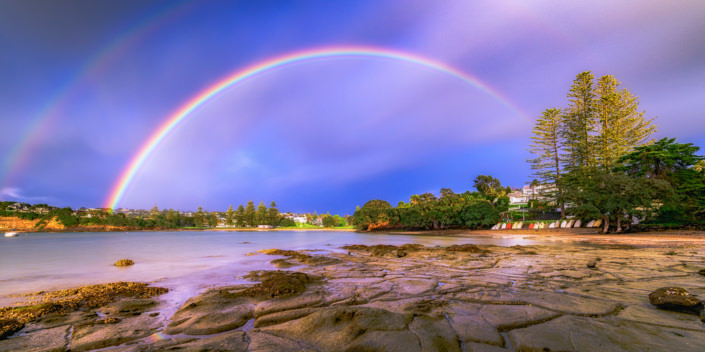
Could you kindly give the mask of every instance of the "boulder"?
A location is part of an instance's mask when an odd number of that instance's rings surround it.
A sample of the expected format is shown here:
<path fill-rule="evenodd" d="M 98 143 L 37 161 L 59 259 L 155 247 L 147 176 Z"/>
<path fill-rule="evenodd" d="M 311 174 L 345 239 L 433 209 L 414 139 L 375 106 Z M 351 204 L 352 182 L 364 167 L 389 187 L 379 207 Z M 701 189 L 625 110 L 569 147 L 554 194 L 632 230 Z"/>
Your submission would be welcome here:
<path fill-rule="evenodd" d="M 664 309 L 698 314 L 703 308 L 703 303 L 695 296 L 689 293 L 685 289 L 678 287 L 662 287 L 649 294 L 649 302 L 659 308 Z"/>

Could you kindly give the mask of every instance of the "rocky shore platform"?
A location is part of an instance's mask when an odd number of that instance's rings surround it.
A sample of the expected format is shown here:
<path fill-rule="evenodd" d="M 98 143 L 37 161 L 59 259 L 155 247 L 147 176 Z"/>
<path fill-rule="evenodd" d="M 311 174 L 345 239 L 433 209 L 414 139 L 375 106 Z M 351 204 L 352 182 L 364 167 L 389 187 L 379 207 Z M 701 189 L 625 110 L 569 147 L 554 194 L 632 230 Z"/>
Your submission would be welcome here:
<path fill-rule="evenodd" d="M 342 252 L 263 250 L 256 255 L 269 255 L 278 270 L 251 272 L 244 277 L 253 283 L 214 288 L 187 300 L 171 317 L 159 315 L 159 295 L 165 289 L 131 286 L 131 290 L 108 290 L 106 299 L 91 299 L 77 292 L 42 293 L 33 297 L 46 297 L 37 305 L 0 309 L 0 351 L 364 351 L 705 351 L 705 323 L 701 320 L 702 304 L 697 297 L 705 297 L 705 248 L 698 242 L 595 243 L 590 241 L 562 246 L 478 246 L 470 244 L 428 248 L 421 245 L 349 245 Z M 53 307 L 50 302 L 73 297 L 72 303 Z M 92 290 L 100 294 L 102 285 L 95 285 Z M 47 311 L 24 314 L 40 307 Z"/>

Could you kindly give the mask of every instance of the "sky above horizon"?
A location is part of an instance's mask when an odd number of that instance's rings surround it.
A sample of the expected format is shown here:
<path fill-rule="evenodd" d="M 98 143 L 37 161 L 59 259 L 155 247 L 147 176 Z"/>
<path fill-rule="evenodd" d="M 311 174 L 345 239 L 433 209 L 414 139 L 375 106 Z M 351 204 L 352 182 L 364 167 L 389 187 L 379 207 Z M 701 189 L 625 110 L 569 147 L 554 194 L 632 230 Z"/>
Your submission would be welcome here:
<path fill-rule="evenodd" d="M 190 113 L 160 141 L 134 175 L 117 205 L 121 207 L 225 210 L 230 205 L 276 201 L 281 211 L 351 214 L 370 199 L 383 199 L 395 204 L 413 194 L 436 193 L 444 187 L 460 192 L 472 189 L 473 179 L 480 174 L 492 174 L 505 185 L 519 187 L 532 181 L 527 149 L 534 121 L 546 108 L 567 106 L 567 89 L 577 74 L 590 69 L 597 76 L 611 74 L 640 99 L 640 108 L 659 125 L 655 138 L 670 137 L 705 149 L 705 1 L 465 1 L 178 1 L 0 0 L 0 199 L 76 207 L 101 207 L 107 202 L 119 179 L 148 140 L 181 106 L 217 82 L 239 70 L 295 52 L 331 48 L 368 48 L 397 52 L 444 65 L 475 80 L 475 85 L 423 64 L 371 55 L 321 57 L 284 65 L 229 86 Z"/>

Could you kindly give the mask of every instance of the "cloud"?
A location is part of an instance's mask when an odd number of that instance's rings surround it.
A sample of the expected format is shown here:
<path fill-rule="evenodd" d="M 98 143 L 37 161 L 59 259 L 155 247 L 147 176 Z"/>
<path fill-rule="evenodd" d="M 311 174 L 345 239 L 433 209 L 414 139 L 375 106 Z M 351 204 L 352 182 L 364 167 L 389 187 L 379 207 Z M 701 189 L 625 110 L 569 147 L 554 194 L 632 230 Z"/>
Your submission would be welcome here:
<path fill-rule="evenodd" d="M 7 187 L 0 190 L 0 195 L 1 197 L 20 198 L 20 189 L 18 188 L 11 187 Z"/>
<path fill-rule="evenodd" d="M 13 201 L 17 201 L 29 203 L 37 203 L 42 202 L 42 203 L 51 201 L 51 197 L 33 196 L 25 196 L 20 188 L 14 187 L 5 187 L 0 190 L 0 200 Z"/>

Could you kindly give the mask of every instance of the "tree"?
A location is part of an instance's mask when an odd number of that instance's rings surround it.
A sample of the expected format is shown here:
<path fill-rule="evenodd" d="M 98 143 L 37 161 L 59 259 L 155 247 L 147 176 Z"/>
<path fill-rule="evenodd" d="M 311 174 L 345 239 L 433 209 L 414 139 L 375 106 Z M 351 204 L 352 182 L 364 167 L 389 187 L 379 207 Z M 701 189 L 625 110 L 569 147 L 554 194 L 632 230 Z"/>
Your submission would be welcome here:
<path fill-rule="evenodd" d="M 649 143 L 649 137 L 656 131 L 656 127 L 652 124 L 654 118 L 646 119 L 643 112 L 638 112 L 638 98 L 634 96 L 626 89 L 618 90 L 620 84 L 613 75 L 604 75 L 597 81 L 596 96 L 597 102 L 596 107 L 597 121 L 596 154 L 599 166 L 604 170 L 608 171 L 617 166 L 617 160 L 622 156 L 632 151 L 633 147 Z"/>
<path fill-rule="evenodd" d="M 499 180 L 495 178 L 490 175 L 478 175 L 474 181 L 474 187 L 489 200 L 491 201 L 499 197 L 506 195 L 506 190 L 501 184 Z"/>
<path fill-rule="evenodd" d="M 251 227 L 257 226 L 256 225 L 256 221 L 255 206 L 253 201 L 249 200 L 245 208 L 245 225 Z"/>
<path fill-rule="evenodd" d="M 266 224 L 267 224 L 267 208 L 264 202 L 265 201 L 261 201 L 258 206 L 257 208 L 256 215 L 256 219 L 257 225 Z"/>
<path fill-rule="evenodd" d="M 334 215 L 333 217 L 335 221 L 335 225 L 333 226 L 339 227 L 343 227 L 347 226 L 346 220 L 342 217 L 339 215 Z"/>
<path fill-rule="evenodd" d="M 238 227 L 245 227 L 247 220 L 246 211 L 243 205 L 240 204 L 237 209 L 235 213 L 235 219 Z"/>
<path fill-rule="evenodd" d="M 225 223 L 227 226 L 232 227 L 234 223 L 235 217 L 235 213 L 232 205 L 230 205 L 226 213 L 226 219 Z"/>
<path fill-rule="evenodd" d="M 270 204 L 270 208 L 268 210 L 268 224 L 273 225 L 273 226 L 278 224 L 280 216 L 280 214 L 276 204 L 273 200 Z"/>
<path fill-rule="evenodd" d="M 151 219 L 156 220 L 160 217 L 161 213 L 156 205 L 150 210 L 150 217 Z"/>
<path fill-rule="evenodd" d="M 594 165 L 593 140 L 593 132 L 596 124 L 594 112 L 596 108 L 595 95 L 593 84 L 594 77 L 590 71 L 586 71 L 577 75 L 567 95 L 569 99 L 569 106 L 564 112 L 561 123 L 564 127 L 561 131 L 562 142 L 565 146 L 564 163 L 569 170 Z"/>
<path fill-rule="evenodd" d="M 697 171 L 698 164 L 703 162 L 704 158 L 695 154 L 700 148 L 690 143 L 683 144 L 675 142 L 675 139 L 664 138 L 652 144 L 638 147 L 631 153 L 620 158 L 619 163 L 623 165 L 616 169 L 634 177 L 663 180 L 671 186 L 675 192 L 675 196 L 670 203 L 666 203 L 661 210 L 661 222 L 674 222 L 689 223 L 705 220 L 705 173 Z"/>
<path fill-rule="evenodd" d="M 607 233 L 613 230 L 617 232 L 623 231 L 623 225 L 629 230 L 633 218 L 646 219 L 652 216 L 662 204 L 668 202 L 673 195 L 672 189 L 668 183 L 662 180 L 640 176 L 641 177 L 632 177 L 623 173 L 613 173 L 605 172 L 598 168 L 589 168 L 571 172 L 567 177 L 567 183 L 572 186 L 566 188 L 566 199 L 574 206 L 570 208 L 570 213 L 582 219 L 602 219 L 603 223 L 602 233 Z"/>
<path fill-rule="evenodd" d="M 284 217 L 284 219 L 283 217 L 279 223 L 279 226 L 284 227 L 295 227 L 296 225 L 296 223 L 292 220 L 288 218 Z"/>
<path fill-rule="evenodd" d="M 377 225 L 387 223 L 389 222 L 389 217 L 386 211 L 392 207 L 389 202 L 382 200 L 370 200 L 364 204 L 361 208 L 354 213 L 353 220 L 354 225 L 368 231 L 371 225 Z"/>
<path fill-rule="evenodd" d="M 179 212 L 172 209 L 169 209 L 166 214 L 166 218 L 167 226 L 170 227 L 178 227 L 181 225 L 180 222 L 181 215 Z"/>
<path fill-rule="evenodd" d="M 693 170 L 700 173 L 704 173 L 705 171 L 705 160 L 700 160 L 694 165 L 693 166 Z"/>
<path fill-rule="evenodd" d="M 459 217 L 462 224 L 473 229 L 477 229 L 484 226 L 490 226 L 496 224 L 499 220 L 499 213 L 488 200 L 473 200 L 462 206 L 459 213 Z"/>
<path fill-rule="evenodd" d="M 331 228 L 336 226 L 336 221 L 333 216 L 329 215 L 331 214 L 327 214 L 322 217 L 322 223 L 323 227 Z"/>
<path fill-rule="evenodd" d="M 205 225 L 206 219 L 202 206 L 197 207 L 197 211 L 194 215 L 194 222 L 196 226 L 201 227 Z"/>
<path fill-rule="evenodd" d="M 214 211 L 212 212 L 210 212 L 207 217 L 207 222 L 210 227 L 216 227 L 218 224 L 219 220 L 219 216 L 218 212 Z"/>
<path fill-rule="evenodd" d="M 561 210 L 561 217 L 565 219 L 565 204 L 562 200 L 563 187 L 561 183 L 561 156 L 563 146 L 561 142 L 561 133 L 562 129 L 561 110 L 554 107 L 543 112 L 542 116 L 537 119 L 536 124 L 533 130 L 532 142 L 530 145 L 529 151 L 536 155 L 536 158 L 528 160 L 531 164 L 531 169 L 534 170 L 533 176 L 537 177 L 536 183 L 541 183 L 547 185 L 554 185 L 557 192 L 553 197 L 556 198 Z"/>
<path fill-rule="evenodd" d="M 676 173 L 697 164 L 704 158 L 695 154 L 700 148 L 691 143 L 681 144 L 675 142 L 675 138 L 663 138 L 652 144 L 634 148 L 633 152 L 618 159 L 621 165 L 618 169 L 634 176 L 643 176 L 667 180 L 673 184 L 673 178 Z"/>

